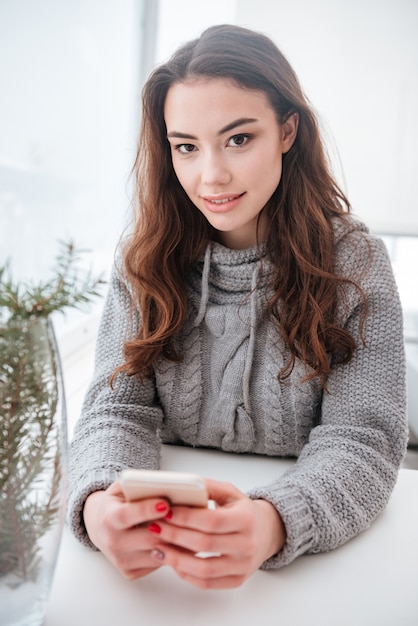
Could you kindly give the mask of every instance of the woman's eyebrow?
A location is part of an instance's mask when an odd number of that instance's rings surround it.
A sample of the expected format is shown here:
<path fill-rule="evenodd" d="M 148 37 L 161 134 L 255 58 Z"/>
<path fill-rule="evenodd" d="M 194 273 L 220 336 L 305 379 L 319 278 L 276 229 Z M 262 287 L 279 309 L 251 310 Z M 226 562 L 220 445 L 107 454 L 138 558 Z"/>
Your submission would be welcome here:
<path fill-rule="evenodd" d="M 169 133 L 167 133 L 167 138 L 173 138 L 186 139 L 197 140 L 197 137 L 194 136 L 190 134 L 185 133 L 178 131 L 173 131 Z"/>
<path fill-rule="evenodd" d="M 255 118 L 240 118 L 228 124 L 217 132 L 218 136 L 219 136 L 240 126 L 245 124 L 254 123 L 259 120 Z M 197 137 L 193 135 L 179 131 L 172 131 L 167 134 L 167 138 L 175 138 L 184 139 L 197 140 Z"/>
<path fill-rule="evenodd" d="M 221 135 L 238 127 L 245 124 L 254 123 L 258 121 L 258 119 L 254 118 L 240 118 L 223 127 L 218 133 L 218 136 Z"/>

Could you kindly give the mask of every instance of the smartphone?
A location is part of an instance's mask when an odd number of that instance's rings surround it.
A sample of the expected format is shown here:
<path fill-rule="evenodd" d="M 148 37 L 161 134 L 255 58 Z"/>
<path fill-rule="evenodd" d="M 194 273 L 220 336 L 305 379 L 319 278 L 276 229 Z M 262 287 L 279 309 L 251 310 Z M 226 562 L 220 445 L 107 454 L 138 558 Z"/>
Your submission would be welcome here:
<path fill-rule="evenodd" d="M 153 497 L 160 497 L 168 499 L 171 504 L 206 507 L 208 506 L 208 495 L 205 483 L 201 477 L 195 474 L 171 471 L 127 469 L 121 472 L 119 479 L 122 490 L 126 500 L 131 501 Z"/>

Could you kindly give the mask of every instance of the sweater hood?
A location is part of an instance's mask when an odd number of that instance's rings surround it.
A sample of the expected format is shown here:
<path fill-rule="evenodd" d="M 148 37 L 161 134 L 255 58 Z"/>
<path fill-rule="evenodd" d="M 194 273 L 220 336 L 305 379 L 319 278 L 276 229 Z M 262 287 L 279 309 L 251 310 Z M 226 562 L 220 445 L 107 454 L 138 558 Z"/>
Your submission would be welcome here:
<path fill-rule="evenodd" d="M 248 294 L 252 287 L 254 273 L 265 258 L 265 250 L 263 246 L 256 246 L 243 250 L 231 250 L 216 242 L 210 241 L 204 254 L 191 270 L 187 283 L 194 293 L 205 298 L 206 287 L 210 290 L 210 300 L 217 304 L 222 304 L 230 301 L 231 297 L 236 303 Z M 262 286 L 267 282 L 263 279 Z"/>
<path fill-rule="evenodd" d="M 189 272 L 186 281 L 192 302 L 198 311 L 196 321 L 197 326 L 203 318 L 209 301 L 218 304 L 239 303 L 251 292 L 256 288 L 265 288 L 272 270 L 263 245 L 255 246 L 242 250 L 233 250 L 211 240 L 208 245 L 204 254 Z M 333 219 L 336 246 L 348 235 L 354 232 L 368 232 L 368 228 L 360 221 L 349 216 L 346 220 Z"/>

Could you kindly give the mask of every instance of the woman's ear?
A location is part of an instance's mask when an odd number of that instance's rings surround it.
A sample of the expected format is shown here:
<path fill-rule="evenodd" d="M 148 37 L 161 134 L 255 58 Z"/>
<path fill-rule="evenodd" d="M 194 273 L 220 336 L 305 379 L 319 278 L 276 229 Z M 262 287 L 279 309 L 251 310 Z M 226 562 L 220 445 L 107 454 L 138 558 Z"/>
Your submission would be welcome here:
<path fill-rule="evenodd" d="M 288 152 L 292 146 L 296 138 L 297 134 L 299 119 L 299 113 L 295 112 L 287 118 L 287 119 L 281 126 L 281 131 L 283 153 Z"/>

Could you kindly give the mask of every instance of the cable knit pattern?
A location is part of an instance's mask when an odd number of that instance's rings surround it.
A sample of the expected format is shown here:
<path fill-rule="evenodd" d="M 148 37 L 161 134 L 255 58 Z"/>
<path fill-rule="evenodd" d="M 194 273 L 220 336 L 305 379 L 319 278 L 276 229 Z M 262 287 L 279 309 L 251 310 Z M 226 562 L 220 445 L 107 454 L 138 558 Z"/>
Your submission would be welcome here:
<path fill-rule="evenodd" d="M 175 340 L 184 358 L 179 364 L 160 360 L 155 367 L 154 379 L 141 384 L 135 378 L 118 375 L 113 392 L 108 385 L 109 376 L 121 362 L 123 341 L 136 332 L 139 324 L 138 314 L 128 317 L 131 304 L 130 289 L 114 269 L 97 344 L 96 369 L 71 446 L 68 522 L 78 539 L 91 546 L 82 522 L 82 506 L 89 492 L 108 486 L 123 467 L 158 467 L 161 442 L 213 447 L 229 451 L 299 457 L 290 471 L 268 485 L 255 487 L 249 494 L 251 498 L 263 498 L 275 504 L 286 524 L 287 541 L 283 550 L 263 564 L 264 569 L 283 566 L 304 553 L 332 550 L 369 526 L 389 500 L 406 447 L 407 435 L 404 349 L 401 308 L 388 256 L 381 240 L 368 234 L 365 227 L 352 219 L 349 225 L 335 221 L 337 241 L 336 272 L 359 281 L 368 299 L 369 312 L 364 329 L 365 346 L 361 343 L 359 333 L 362 302 L 355 287 L 343 284 L 336 320 L 354 335 L 358 347 L 350 364 L 333 366 L 328 382 L 328 392 L 323 393 L 317 379 L 301 383 L 308 369 L 298 361 L 287 384 L 279 384 L 277 374 L 289 357 L 288 348 L 266 317 L 266 287 L 271 269 L 265 257 L 261 263 L 257 249 L 234 251 L 212 242 L 201 259 L 185 277 L 190 306 L 188 322 Z"/>

